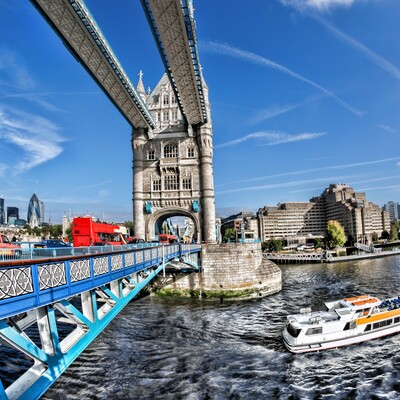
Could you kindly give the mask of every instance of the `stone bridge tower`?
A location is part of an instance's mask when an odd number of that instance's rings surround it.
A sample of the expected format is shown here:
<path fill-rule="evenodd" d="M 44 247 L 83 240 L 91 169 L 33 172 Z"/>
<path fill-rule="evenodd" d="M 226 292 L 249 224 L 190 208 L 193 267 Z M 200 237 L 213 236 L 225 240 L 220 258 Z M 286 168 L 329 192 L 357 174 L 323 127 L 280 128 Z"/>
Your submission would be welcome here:
<path fill-rule="evenodd" d="M 133 160 L 133 202 L 135 235 L 152 241 L 156 234 L 161 232 L 161 226 L 168 218 L 176 216 L 188 217 L 193 221 L 194 229 L 193 238 L 199 242 L 204 241 L 212 243 L 216 241 L 214 185 L 212 158 L 213 154 L 212 129 L 207 85 L 203 84 L 208 113 L 208 122 L 200 126 L 188 126 L 181 113 L 172 87 L 165 73 L 153 91 L 146 94 L 140 72 L 137 89 L 152 113 L 157 125 L 151 132 L 144 129 L 133 129 L 132 136 Z"/>

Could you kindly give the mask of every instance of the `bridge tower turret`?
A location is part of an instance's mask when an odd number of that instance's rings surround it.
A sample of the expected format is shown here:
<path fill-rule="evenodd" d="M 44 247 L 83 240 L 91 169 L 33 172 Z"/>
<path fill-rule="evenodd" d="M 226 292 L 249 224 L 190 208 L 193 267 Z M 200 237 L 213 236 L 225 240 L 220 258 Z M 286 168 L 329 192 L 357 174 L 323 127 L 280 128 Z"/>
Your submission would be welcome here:
<path fill-rule="evenodd" d="M 194 239 L 198 241 L 216 242 L 215 227 L 215 203 L 212 159 L 213 153 L 211 122 L 195 126 L 188 125 L 181 111 L 173 89 L 165 73 L 155 88 L 146 98 L 146 105 L 153 115 L 156 125 L 154 129 L 150 131 L 134 128 L 132 132 L 133 166 L 133 202 L 135 235 L 152 241 L 159 232 L 164 221 L 170 217 L 179 216 L 192 219 L 194 228 Z M 143 86 L 141 74 L 138 83 Z"/>

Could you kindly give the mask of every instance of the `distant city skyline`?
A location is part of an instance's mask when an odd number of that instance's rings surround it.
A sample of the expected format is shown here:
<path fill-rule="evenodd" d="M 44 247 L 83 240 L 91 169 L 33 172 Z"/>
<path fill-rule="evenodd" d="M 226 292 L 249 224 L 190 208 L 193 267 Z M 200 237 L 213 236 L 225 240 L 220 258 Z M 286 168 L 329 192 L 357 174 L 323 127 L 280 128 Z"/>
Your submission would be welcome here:
<path fill-rule="evenodd" d="M 400 153 L 396 145 L 400 136 L 400 50 L 398 20 L 400 2 L 396 0 L 324 0 L 258 0 L 247 8 L 224 0 L 208 4 L 194 0 L 200 61 L 209 90 L 214 133 L 214 171 L 217 215 L 227 216 L 243 209 L 252 210 L 282 202 L 305 201 L 332 183 L 346 183 L 358 192 L 365 192 L 369 200 L 381 206 L 391 201 L 400 203 Z M 7 206 L 19 207 L 21 215 L 26 215 L 30 195 L 35 192 L 46 205 L 45 222 L 61 223 L 62 214 L 75 215 L 91 214 L 107 221 L 121 222 L 132 219 L 132 153 L 130 145 L 131 130 L 128 124 L 29 2 L 0 2 L 0 189 Z M 145 88 L 154 87 L 165 72 L 140 2 L 122 0 L 115 8 L 104 2 L 85 0 L 86 3 L 133 84 L 137 84 L 139 71 L 143 70 Z"/>

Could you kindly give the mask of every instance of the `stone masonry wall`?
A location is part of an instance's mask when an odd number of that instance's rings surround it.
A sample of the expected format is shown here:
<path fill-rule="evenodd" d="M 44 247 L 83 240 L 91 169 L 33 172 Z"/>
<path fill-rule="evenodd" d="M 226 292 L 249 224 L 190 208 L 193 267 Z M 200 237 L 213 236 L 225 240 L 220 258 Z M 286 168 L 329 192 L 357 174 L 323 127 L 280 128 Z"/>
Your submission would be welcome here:
<path fill-rule="evenodd" d="M 261 297 L 278 292 L 282 289 L 281 272 L 278 266 L 268 260 L 263 260 L 260 243 L 226 243 L 222 244 L 204 244 L 201 256 L 201 273 L 193 273 L 189 275 L 179 275 L 169 276 L 167 280 L 157 282 L 157 293 L 161 295 L 170 295 L 197 296 L 205 298 L 248 298 Z"/>

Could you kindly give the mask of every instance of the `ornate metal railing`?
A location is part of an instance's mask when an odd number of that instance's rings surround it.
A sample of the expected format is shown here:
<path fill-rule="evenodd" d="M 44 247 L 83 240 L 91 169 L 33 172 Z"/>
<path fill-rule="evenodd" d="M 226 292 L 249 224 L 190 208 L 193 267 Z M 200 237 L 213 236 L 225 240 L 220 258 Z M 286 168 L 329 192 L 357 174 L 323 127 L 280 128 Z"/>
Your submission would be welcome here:
<path fill-rule="evenodd" d="M 201 249 L 201 245 L 171 245 L 129 250 L 116 253 L 80 256 L 69 259 L 65 257 L 52 260 L 42 259 L 35 261 L 23 261 L 0 265 L 0 319 L 13 315 L 73 296 L 85 291 L 90 290 L 120 278 L 146 269 L 150 267 Z"/>
<path fill-rule="evenodd" d="M 0 377 L 0 399 L 38 399 L 45 392 L 94 339 L 98 336 L 119 312 L 159 274 L 167 270 L 171 260 L 175 260 L 181 272 L 199 271 L 198 264 L 192 260 L 201 249 L 201 245 L 172 245 L 141 249 L 132 249 L 113 253 L 28 261 L 11 262 L 0 267 L 0 353 L 8 346 L 16 370 L 20 369 L 15 377 Z M 41 344 L 32 340 L 29 328 L 36 325 Z M 69 334 L 63 331 L 63 325 L 68 324 L 72 329 Z"/>

